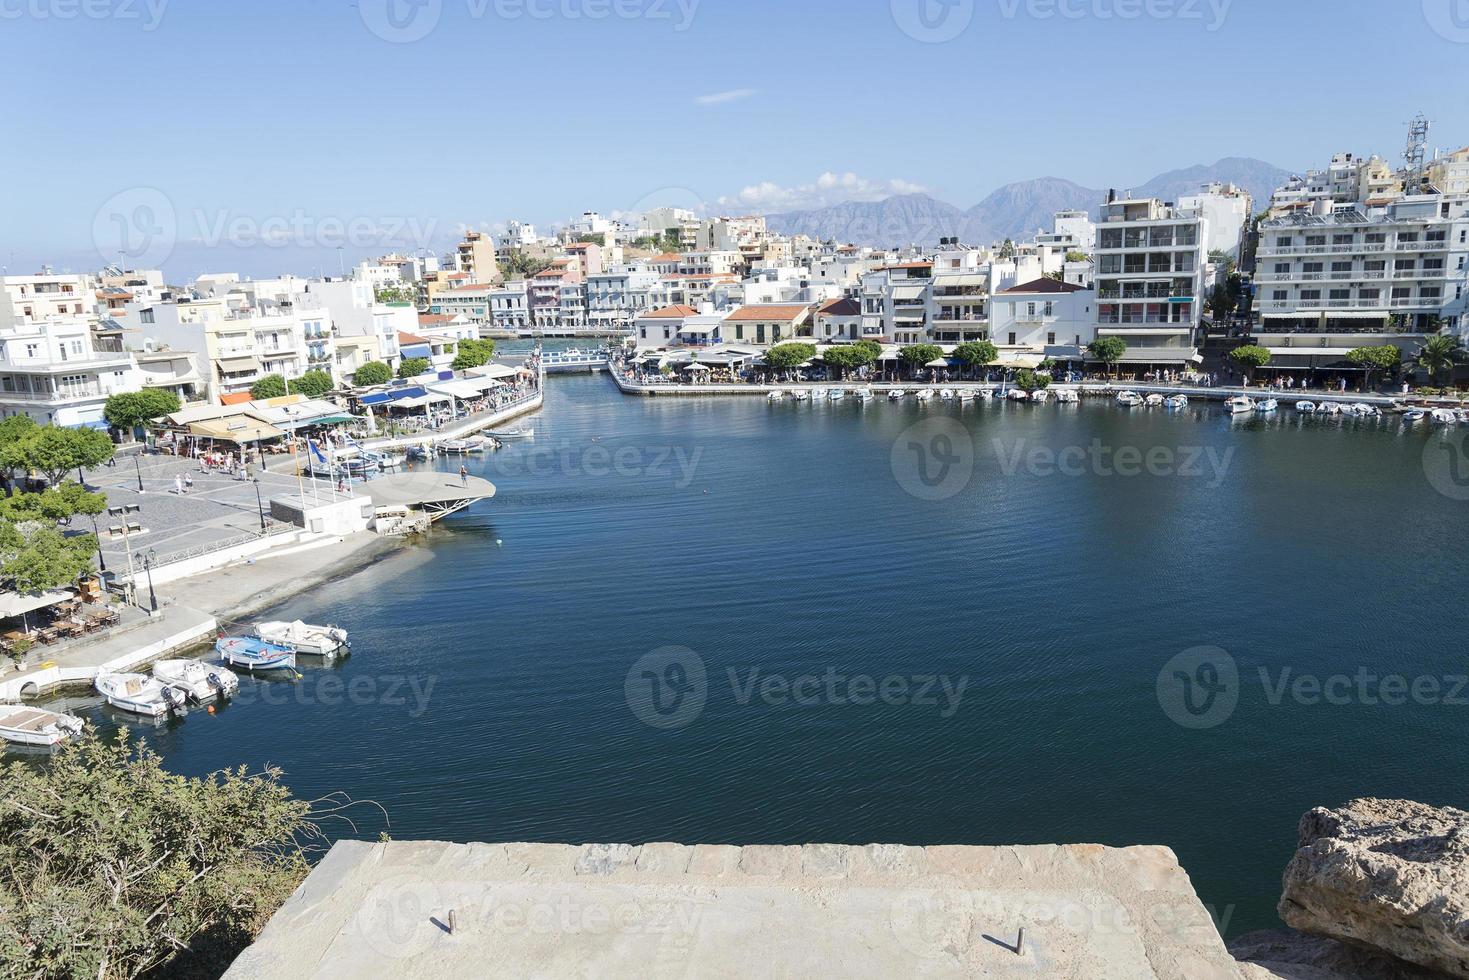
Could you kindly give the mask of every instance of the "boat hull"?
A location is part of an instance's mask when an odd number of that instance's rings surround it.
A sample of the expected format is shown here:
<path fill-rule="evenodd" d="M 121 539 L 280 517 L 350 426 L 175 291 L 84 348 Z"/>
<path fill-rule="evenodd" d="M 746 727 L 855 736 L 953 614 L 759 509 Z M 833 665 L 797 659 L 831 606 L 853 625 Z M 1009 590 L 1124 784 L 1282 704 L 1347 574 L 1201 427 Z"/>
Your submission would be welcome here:
<path fill-rule="evenodd" d="M 216 650 L 226 663 L 254 672 L 281 670 L 294 670 L 296 666 L 296 651 L 263 642 L 257 639 L 241 638 L 225 638 L 216 642 Z"/>

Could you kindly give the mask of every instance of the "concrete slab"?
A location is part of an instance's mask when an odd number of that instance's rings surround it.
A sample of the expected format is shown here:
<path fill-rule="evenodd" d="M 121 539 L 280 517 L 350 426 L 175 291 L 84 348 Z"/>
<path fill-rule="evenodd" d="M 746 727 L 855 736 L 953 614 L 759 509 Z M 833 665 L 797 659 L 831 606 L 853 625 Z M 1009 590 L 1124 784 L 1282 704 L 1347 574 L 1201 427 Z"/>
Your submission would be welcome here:
<path fill-rule="evenodd" d="M 1109 848 L 1085 846 L 920 848 L 895 845 L 726 846 L 384 843 L 339 843 L 225 976 L 230 980 L 320 977 L 452 978 L 457 977 L 915 977 L 1072 978 L 1079 980 L 1240 980 L 1242 975 L 1171 851 L 1164 847 Z"/>

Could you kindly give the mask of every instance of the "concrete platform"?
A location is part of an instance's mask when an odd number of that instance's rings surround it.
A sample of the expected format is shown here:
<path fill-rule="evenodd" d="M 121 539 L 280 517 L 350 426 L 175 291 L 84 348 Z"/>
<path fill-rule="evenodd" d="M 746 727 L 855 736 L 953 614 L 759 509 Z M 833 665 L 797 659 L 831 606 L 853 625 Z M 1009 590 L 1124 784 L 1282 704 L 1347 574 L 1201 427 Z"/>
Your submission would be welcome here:
<path fill-rule="evenodd" d="M 801 846 L 475 844 L 342 842 L 338 843 L 225 976 L 230 980 L 320 977 L 456 978 L 461 977 L 1013 977 L 1089 980 L 1238 980 L 1242 975 L 1172 852 L 1163 846 L 1114 849 L 1091 845 L 1013 847 Z"/>

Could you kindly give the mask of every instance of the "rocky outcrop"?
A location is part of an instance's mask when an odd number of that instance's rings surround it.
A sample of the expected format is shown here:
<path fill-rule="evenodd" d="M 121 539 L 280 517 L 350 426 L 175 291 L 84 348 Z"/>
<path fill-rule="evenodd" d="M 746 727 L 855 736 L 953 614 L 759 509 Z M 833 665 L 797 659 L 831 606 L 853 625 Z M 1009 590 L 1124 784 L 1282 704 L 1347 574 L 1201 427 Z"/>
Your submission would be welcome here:
<path fill-rule="evenodd" d="M 1286 870 L 1279 912 L 1286 924 L 1301 931 L 1373 949 L 1454 977 L 1469 977 L 1469 812 L 1406 801 L 1361 799 L 1335 810 L 1317 808 L 1302 817 L 1298 850 Z"/>
<path fill-rule="evenodd" d="M 1450 980 L 1448 974 L 1405 963 L 1401 960 L 1357 946 L 1288 929 L 1278 929 L 1245 934 L 1231 941 L 1227 947 L 1240 963 L 1245 980 Z"/>

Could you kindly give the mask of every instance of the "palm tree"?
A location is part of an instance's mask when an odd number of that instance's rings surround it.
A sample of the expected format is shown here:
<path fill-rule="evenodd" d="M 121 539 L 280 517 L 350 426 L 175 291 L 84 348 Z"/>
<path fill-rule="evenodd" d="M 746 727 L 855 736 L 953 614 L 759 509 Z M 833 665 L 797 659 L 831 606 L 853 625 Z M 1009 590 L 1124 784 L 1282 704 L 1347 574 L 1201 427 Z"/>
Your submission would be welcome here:
<path fill-rule="evenodd" d="M 1457 338 L 1446 334 L 1438 334 L 1429 338 L 1421 350 L 1416 363 L 1429 373 L 1430 381 L 1434 380 L 1442 373 L 1451 373 L 1454 365 L 1462 361 L 1465 355 Z"/>

